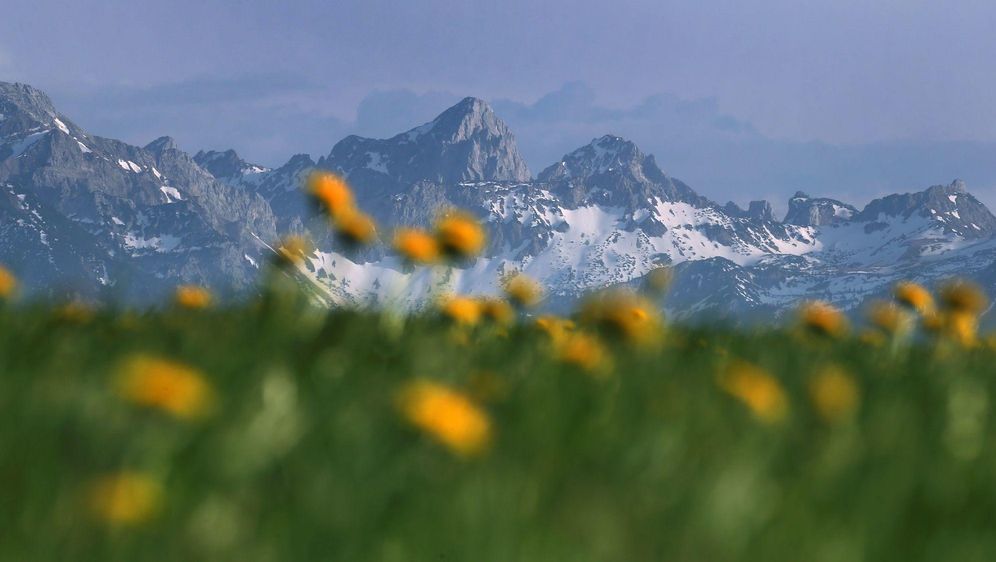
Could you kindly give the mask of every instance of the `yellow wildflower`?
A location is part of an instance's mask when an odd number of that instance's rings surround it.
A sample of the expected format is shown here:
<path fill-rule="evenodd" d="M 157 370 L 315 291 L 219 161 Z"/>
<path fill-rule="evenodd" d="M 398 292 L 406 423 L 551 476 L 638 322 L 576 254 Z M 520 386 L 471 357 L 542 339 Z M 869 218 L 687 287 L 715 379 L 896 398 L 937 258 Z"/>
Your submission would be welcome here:
<path fill-rule="evenodd" d="M 827 422 L 836 422 L 851 417 L 857 408 L 860 398 L 860 390 L 853 377 L 840 368 L 831 366 L 820 370 L 809 382 L 808 389 L 811 400 L 818 414 Z"/>
<path fill-rule="evenodd" d="M 503 289 L 509 300 L 515 305 L 522 308 L 530 308 L 534 306 L 542 299 L 543 293 L 543 289 L 540 283 L 522 273 L 514 273 L 506 278 L 503 283 Z"/>
<path fill-rule="evenodd" d="M 979 286 L 972 282 L 964 280 L 954 280 L 943 285 L 939 291 L 941 300 L 947 310 L 958 313 L 979 314 L 988 306 L 988 300 L 985 294 Z"/>
<path fill-rule="evenodd" d="M 788 414 L 788 400 L 786 394 L 777 380 L 767 372 L 758 367 L 745 363 L 737 363 L 727 370 L 719 379 L 719 384 L 722 389 L 745 404 L 758 419 L 765 423 L 776 423 L 782 421 Z"/>
<path fill-rule="evenodd" d="M 278 266 L 286 267 L 299 266 L 303 264 L 307 255 L 311 253 L 313 249 L 312 243 L 307 237 L 299 235 L 289 235 L 281 240 L 276 250 L 276 262 Z"/>
<path fill-rule="evenodd" d="M 192 285 L 183 285 L 176 288 L 174 297 L 174 301 L 178 307 L 190 310 L 198 310 L 208 308 L 212 304 L 213 296 L 209 290 L 203 287 Z"/>
<path fill-rule="evenodd" d="M 457 454 L 463 456 L 471 456 L 482 452 L 491 440 L 491 423 L 487 414 L 475 403 L 465 395 L 441 384 L 424 380 L 419 380 L 407 385 L 401 393 L 399 403 L 402 414 L 410 423 L 425 432 Z"/>
<path fill-rule="evenodd" d="M 907 322 L 907 319 L 903 311 L 897 306 L 890 302 L 882 301 L 876 301 L 868 308 L 868 320 L 875 326 L 887 334 L 892 335 L 902 330 Z"/>
<path fill-rule="evenodd" d="M 513 324 L 515 320 L 515 310 L 510 306 L 508 302 L 499 298 L 486 298 L 480 300 L 479 304 L 482 316 L 498 325 L 505 326 Z"/>
<path fill-rule="evenodd" d="M 3 266 L 0 266 L 0 299 L 8 299 L 15 293 L 18 283 L 16 278 L 12 272 Z"/>
<path fill-rule="evenodd" d="M 450 211 L 442 216 L 436 223 L 435 228 L 436 237 L 440 247 L 445 254 L 455 258 L 469 258 L 478 255 L 484 248 L 486 239 L 484 229 L 475 217 L 463 211 Z"/>
<path fill-rule="evenodd" d="M 919 284 L 911 282 L 899 282 L 894 289 L 894 296 L 897 302 L 912 309 L 920 314 L 929 314 L 934 308 L 934 303 L 933 298 L 928 290 Z"/>
<path fill-rule="evenodd" d="M 960 345 L 966 347 L 974 347 L 978 342 L 978 318 L 975 313 L 963 311 L 953 311 L 946 315 L 945 332 L 950 338 Z"/>
<path fill-rule="evenodd" d="M 572 320 L 566 319 L 551 315 L 545 315 L 537 318 L 535 322 L 536 326 L 546 333 L 551 339 L 556 344 L 564 340 L 571 333 L 577 328 Z"/>
<path fill-rule="evenodd" d="M 452 296 L 445 299 L 441 306 L 441 311 L 443 315 L 458 324 L 469 326 L 473 326 L 479 323 L 482 313 L 482 309 L 480 301 L 471 297 L 461 296 Z"/>
<path fill-rule="evenodd" d="M 634 343 L 649 343 L 659 334 L 662 325 L 660 313 L 652 302 L 629 291 L 618 290 L 606 292 L 589 300 L 583 305 L 581 315 L 584 321 L 601 327 Z"/>
<path fill-rule="evenodd" d="M 307 192 L 320 209 L 333 217 L 353 211 L 355 204 L 353 193 L 344 179 L 337 175 L 329 172 L 313 172 L 307 180 Z"/>
<path fill-rule="evenodd" d="M 593 374 L 606 374 L 611 368 L 611 359 L 608 351 L 599 339 L 592 335 L 581 333 L 571 333 L 566 335 L 560 340 L 555 342 L 555 351 L 557 359 L 566 364 L 574 366 Z"/>
<path fill-rule="evenodd" d="M 847 334 L 848 328 L 848 321 L 840 310 L 828 303 L 821 301 L 812 301 L 801 305 L 799 312 L 800 322 L 804 328 L 818 335 L 830 337 L 840 337 Z"/>
<path fill-rule="evenodd" d="M 420 229 L 408 228 L 400 228 L 395 233 L 393 244 L 395 251 L 410 263 L 419 264 L 431 264 L 439 260 L 440 250 L 437 240 L 430 234 Z"/>
<path fill-rule="evenodd" d="M 661 295 L 672 285 L 674 273 L 671 267 L 664 266 L 656 268 L 649 272 L 645 277 L 644 281 L 646 289 L 651 295 Z"/>
<path fill-rule="evenodd" d="M 185 419 L 192 419 L 203 416 L 210 408 L 213 398 L 213 390 L 200 371 L 185 364 L 166 359 L 143 355 L 138 355 L 128 359 L 121 367 L 118 382 L 118 392 L 125 399 L 143 406 L 160 409 L 178 418 Z"/>
<path fill-rule="evenodd" d="M 376 225 L 370 216 L 356 209 L 340 213 L 334 217 L 333 225 L 337 233 L 343 240 L 352 245 L 366 245 L 375 241 L 377 237 Z"/>
<path fill-rule="evenodd" d="M 112 525 L 129 526 L 138 524 L 148 520 L 158 511 L 163 499 L 163 492 L 159 483 L 148 475 L 136 472 L 122 472 L 101 477 L 90 485 L 87 496 L 91 513 L 99 519 Z"/>

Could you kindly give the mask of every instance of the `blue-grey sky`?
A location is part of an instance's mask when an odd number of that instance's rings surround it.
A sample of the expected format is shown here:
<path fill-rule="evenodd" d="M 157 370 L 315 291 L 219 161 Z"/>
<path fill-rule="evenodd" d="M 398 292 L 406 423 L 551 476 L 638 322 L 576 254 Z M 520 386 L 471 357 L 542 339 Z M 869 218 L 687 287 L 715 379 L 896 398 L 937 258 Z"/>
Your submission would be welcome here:
<path fill-rule="evenodd" d="M 324 154 L 345 134 L 389 135 L 429 119 L 465 94 L 486 98 L 511 125 L 534 173 L 567 151 L 609 131 L 632 138 L 673 174 L 720 201 L 770 197 L 778 203 L 797 189 L 843 197 L 860 204 L 885 191 L 911 190 L 961 177 L 988 202 L 996 200 L 996 56 L 996 5 L 990 1 L 852 0 L 809 1 L 535 0 L 342 0 L 169 0 L 10 0 L 0 11 L 0 79 L 28 82 L 49 92 L 62 111 L 94 133 L 142 144 L 162 134 L 174 135 L 186 150 L 235 148 L 250 160 L 277 166 L 294 153 Z"/>

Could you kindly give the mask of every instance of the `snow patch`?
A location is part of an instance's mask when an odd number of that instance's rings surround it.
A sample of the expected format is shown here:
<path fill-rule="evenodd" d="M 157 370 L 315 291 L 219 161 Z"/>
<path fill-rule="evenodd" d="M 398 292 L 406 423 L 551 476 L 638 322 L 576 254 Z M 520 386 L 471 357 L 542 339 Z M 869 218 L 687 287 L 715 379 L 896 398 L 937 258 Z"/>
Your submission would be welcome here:
<path fill-rule="evenodd" d="M 182 201 L 183 198 L 178 190 L 174 187 L 164 185 L 160 187 L 160 191 L 165 195 L 167 204 L 175 201 Z"/>

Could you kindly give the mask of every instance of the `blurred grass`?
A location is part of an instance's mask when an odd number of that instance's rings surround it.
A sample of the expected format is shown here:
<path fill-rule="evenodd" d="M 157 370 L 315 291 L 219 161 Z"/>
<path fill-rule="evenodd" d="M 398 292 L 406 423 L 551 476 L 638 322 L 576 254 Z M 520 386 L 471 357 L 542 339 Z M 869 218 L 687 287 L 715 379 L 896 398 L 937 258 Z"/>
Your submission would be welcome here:
<path fill-rule="evenodd" d="M 0 308 L 0 560 L 209 560 L 230 561 L 343 560 L 603 561 L 616 560 L 840 560 L 996 560 L 994 419 L 991 413 L 996 354 L 983 348 L 967 351 L 920 346 L 892 352 L 853 341 L 812 341 L 785 330 L 743 331 L 670 327 L 658 348 L 634 349 L 613 344 L 613 375 L 596 378 L 553 360 L 544 334 L 526 323 L 506 331 L 486 327 L 459 333 L 443 321 L 427 316 L 403 318 L 360 312 L 319 310 L 270 297 L 242 307 L 192 311 L 99 311 L 93 318 L 65 319 L 45 304 Z M 417 377 L 440 381 L 476 397 L 492 419 L 494 439 L 485 455 L 459 458 L 405 422 L 395 406 L 398 389 Z M 207 418 L 184 421 L 122 400 L 114 391 L 114 374 L 123 360 L 138 353 L 167 357 L 201 369 L 216 392 L 217 403 Z M 126 470 L 151 475 L 165 490 L 158 514 L 139 526 L 112 526 L 95 518 L 87 508 L 85 491 L 94 478 Z M 748 361 L 776 377 L 789 398 L 788 416 L 780 423 L 764 423 L 717 385 L 717 376 L 735 360 Z M 816 414 L 807 387 L 816 371 L 831 364 L 853 375 L 861 394 L 856 416 L 832 424 Z"/>

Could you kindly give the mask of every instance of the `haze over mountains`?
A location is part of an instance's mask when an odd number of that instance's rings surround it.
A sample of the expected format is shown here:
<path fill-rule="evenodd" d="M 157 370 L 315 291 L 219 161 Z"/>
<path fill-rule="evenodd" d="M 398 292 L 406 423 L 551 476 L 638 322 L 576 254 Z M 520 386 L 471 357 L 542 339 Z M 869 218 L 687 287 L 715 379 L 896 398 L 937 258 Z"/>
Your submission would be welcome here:
<path fill-rule="evenodd" d="M 234 151 L 186 153 L 164 136 L 142 148 L 91 135 L 60 114 L 45 95 L 27 85 L 0 83 L 0 262 L 9 265 L 35 292 L 150 302 L 180 283 L 201 283 L 233 296 L 252 290 L 272 241 L 285 233 L 310 231 L 320 244 L 305 273 L 330 302 L 368 302 L 400 299 L 415 305 L 426 298 L 431 280 L 428 271 L 409 271 L 381 247 L 347 256 L 310 217 L 299 188 L 303 177 L 316 167 L 345 174 L 356 191 L 359 204 L 377 218 L 386 237 L 392 225 L 427 225 L 441 207 L 455 206 L 469 209 L 485 220 L 491 237 L 484 257 L 468 267 L 455 269 L 445 282 L 460 292 L 494 292 L 501 273 L 521 269 L 549 287 L 548 308 L 565 308 L 584 292 L 611 284 L 636 284 L 648 271 L 662 264 L 675 264 L 677 282 L 664 306 L 679 316 L 736 314 L 740 317 L 770 317 L 807 298 L 823 298 L 852 311 L 902 278 L 929 283 L 951 275 L 971 276 L 996 294 L 996 218 L 959 182 L 874 200 L 861 210 L 844 202 L 796 193 L 783 220 L 775 219 L 770 202 L 754 201 L 746 208 L 713 202 L 662 170 L 656 160 L 625 139 L 606 134 L 532 175 L 516 147 L 514 135 L 485 101 L 467 97 L 430 122 L 384 140 L 348 136 L 316 161 L 303 154 L 272 170 L 243 161 Z"/>

